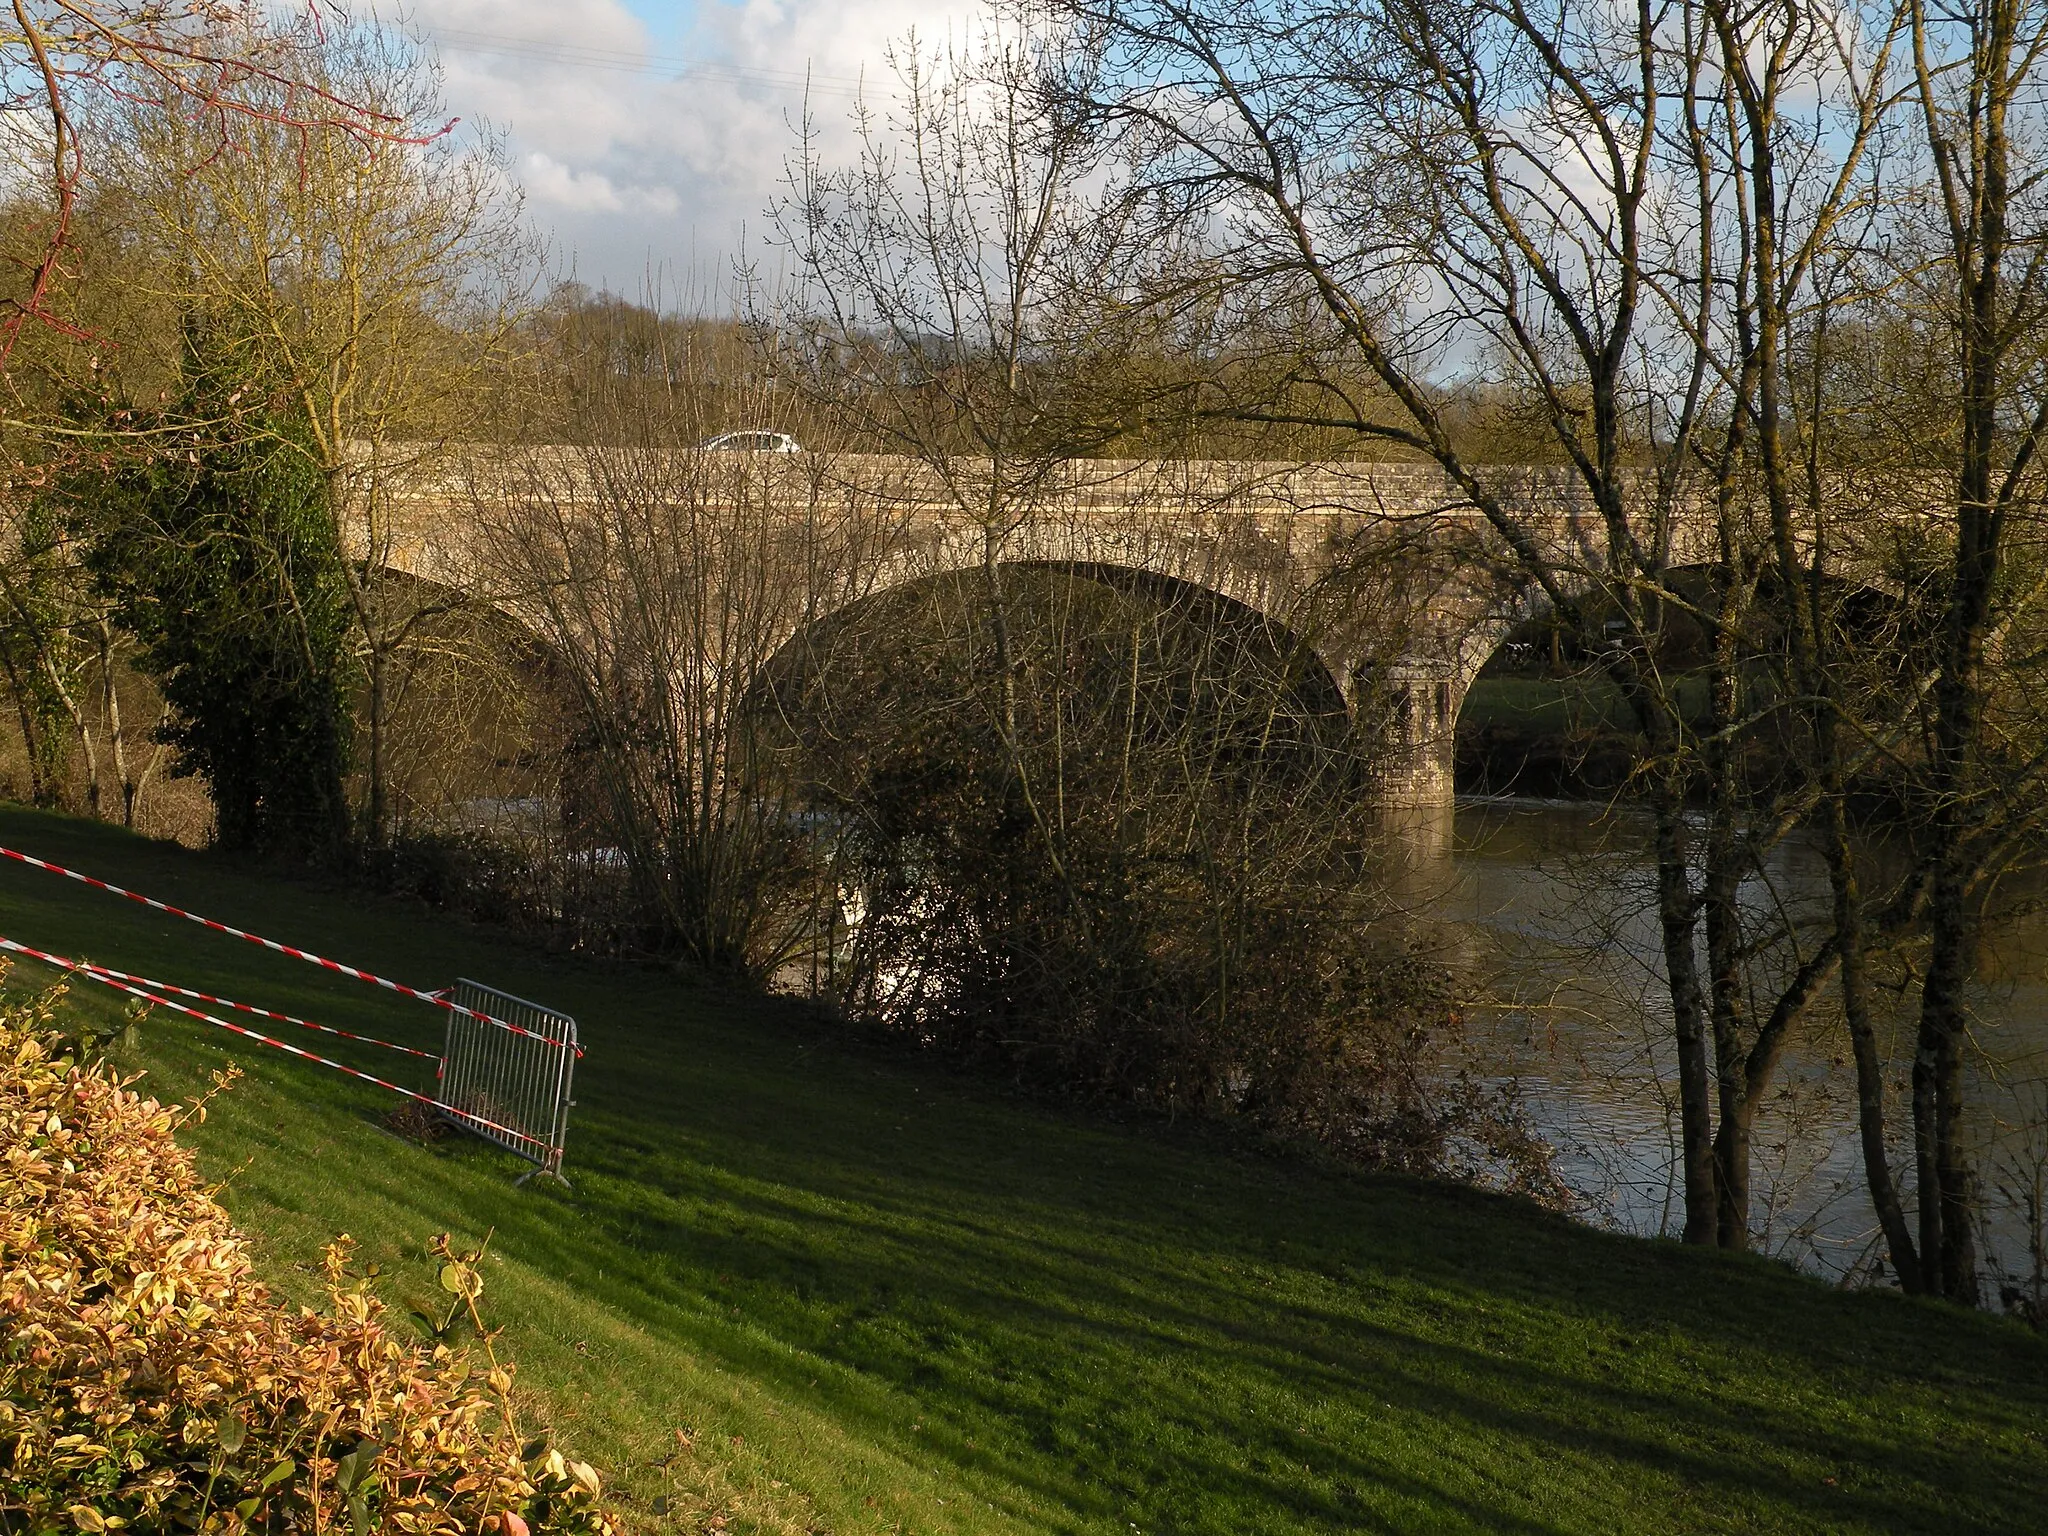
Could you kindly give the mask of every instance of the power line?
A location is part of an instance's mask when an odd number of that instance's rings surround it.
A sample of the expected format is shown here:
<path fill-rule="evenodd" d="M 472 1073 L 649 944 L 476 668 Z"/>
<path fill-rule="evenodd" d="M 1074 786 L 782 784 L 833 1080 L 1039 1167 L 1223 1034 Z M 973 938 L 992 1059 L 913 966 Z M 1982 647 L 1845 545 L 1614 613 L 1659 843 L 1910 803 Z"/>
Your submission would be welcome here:
<path fill-rule="evenodd" d="M 524 39 L 452 28 L 432 28 L 429 35 L 458 51 L 622 73 L 667 75 L 673 78 L 727 81 L 850 99 L 859 95 L 861 82 L 857 77 L 777 70 L 651 54 L 643 54 L 576 44 Z"/>

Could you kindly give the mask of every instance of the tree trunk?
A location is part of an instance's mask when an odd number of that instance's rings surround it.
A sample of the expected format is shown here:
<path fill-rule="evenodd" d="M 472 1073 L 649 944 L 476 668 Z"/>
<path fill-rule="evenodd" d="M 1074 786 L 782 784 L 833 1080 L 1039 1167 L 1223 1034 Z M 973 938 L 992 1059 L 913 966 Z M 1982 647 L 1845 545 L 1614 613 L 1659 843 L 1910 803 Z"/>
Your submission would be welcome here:
<path fill-rule="evenodd" d="M 1961 1142 L 1964 1011 L 1963 989 L 1974 933 L 1965 893 L 1945 857 L 1930 898 L 1931 961 L 1923 989 L 1919 1035 L 1913 1070 L 1913 1098 L 1916 1162 L 1919 1181 L 1920 1271 L 1926 1291 L 1973 1305 L 1978 1301 L 1973 1212 L 1973 1178 Z"/>
<path fill-rule="evenodd" d="M 1927 914 L 1931 944 L 1913 1070 L 1913 1105 L 1918 1182 L 1920 1271 L 1929 1291 L 1958 1300 L 1976 1300 L 1970 1174 L 1960 1145 L 1965 986 L 1974 969 L 1975 924 L 1969 887 L 1980 807 L 1985 638 L 2000 565 L 2002 522 L 1998 501 L 2001 387 L 2010 338 L 2004 334 L 2001 287 L 2010 197 L 2006 110 L 2016 83 L 2010 76 L 2018 17 L 2010 0 L 1994 0 L 1986 9 L 1983 40 L 1972 61 L 1971 199 L 1968 214 L 1953 228 L 1959 304 L 1958 363 L 1962 386 L 1953 573 L 1946 600 L 1928 767 L 1933 808 L 1928 834 L 1932 866 Z"/>
<path fill-rule="evenodd" d="M 1710 802 L 1702 896 L 1709 978 L 1708 1005 L 1714 1044 L 1719 1123 L 1714 1145 L 1717 1186 L 1716 1243 L 1725 1249 L 1744 1250 L 1749 1246 L 1750 1145 L 1755 1103 L 1748 1091 L 1748 1052 L 1745 1045 L 1745 944 L 1739 894 L 1744 871 L 1739 831 L 1741 751 L 1733 739 L 1739 705 L 1739 628 L 1743 605 L 1737 595 L 1742 579 L 1736 567 L 1738 547 L 1723 500 L 1720 541 L 1722 559 L 1714 577 L 1715 657 L 1710 682 L 1704 758 Z"/>
<path fill-rule="evenodd" d="M 379 878 L 386 848 L 388 815 L 385 776 L 385 725 L 386 657 L 382 647 L 372 644 L 369 650 L 369 694 L 368 709 L 369 745 L 367 771 L 366 843 L 371 859 L 378 866 Z"/>
<path fill-rule="evenodd" d="M 114 645 L 112 631 L 104 615 L 95 618 L 95 626 L 104 716 L 115 779 L 121 791 L 123 826 L 133 830 L 136 787 L 131 778 L 122 733 L 122 721 L 114 668 Z"/>
<path fill-rule="evenodd" d="M 1747 1091 L 1747 1053 L 1743 1041 L 1744 973 L 1737 893 L 1739 874 L 1733 863 L 1732 839 L 1725 839 L 1723 827 L 1710 836 L 1705 897 L 1705 911 L 1709 965 L 1709 1010 L 1714 1043 L 1718 1120 L 1714 1143 L 1716 1183 L 1715 1243 L 1730 1250 L 1745 1250 L 1749 1245 L 1750 1136 L 1755 1107 Z"/>
<path fill-rule="evenodd" d="M 1669 991 L 1673 1004 L 1681 1105 L 1681 1154 L 1686 1210 L 1683 1237 L 1687 1243 L 1709 1245 L 1717 1241 L 1719 1200 L 1713 1145 L 1711 1074 L 1704 1005 L 1694 947 L 1695 922 L 1686 851 L 1682 787 L 1671 783 L 1669 772 L 1661 776 L 1654 794 L 1654 821 L 1658 876 L 1658 909 Z"/>
<path fill-rule="evenodd" d="M 99 756 L 90 724 L 83 710 L 67 685 L 52 650 L 46 645 L 41 650 L 41 665 L 53 696 L 71 724 L 85 759 L 88 807 L 95 818 L 99 817 L 102 801 L 102 789 Z"/>
<path fill-rule="evenodd" d="M 1885 1238 L 1892 1269 L 1909 1295 L 1926 1291 L 1917 1249 L 1889 1162 L 1884 1072 L 1872 1023 L 1865 943 L 1863 902 L 1849 830 L 1835 713 L 1824 692 L 1817 734 L 1823 790 L 1823 814 L 1835 936 L 1839 951 L 1839 987 L 1857 1082 L 1858 1126 L 1866 1186 Z"/>
<path fill-rule="evenodd" d="M 45 804 L 48 790 L 44 749 L 26 681 L 9 657 L 6 662 L 10 697 L 14 702 L 23 739 L 28 774 L 30 803 L 39 806 Z"/>

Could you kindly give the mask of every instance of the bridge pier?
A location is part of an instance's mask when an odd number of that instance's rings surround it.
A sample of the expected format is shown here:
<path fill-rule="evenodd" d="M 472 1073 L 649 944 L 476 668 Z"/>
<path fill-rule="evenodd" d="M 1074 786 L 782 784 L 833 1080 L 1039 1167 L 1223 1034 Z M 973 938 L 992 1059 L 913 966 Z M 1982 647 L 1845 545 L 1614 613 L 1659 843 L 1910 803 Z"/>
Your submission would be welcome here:
<path fill-rule="evenodd" d="M 1390 808 L 1431 810 L 1451 807 L 1455 798 L 1454 766 L 1457 717 L 1469 680 L 1432 666 L 1396 665 L 1370 686 L 1348 689 L 1353 709 L 1384 707 L 1388 712 L 1388 757 L 1382 779 L 1382 800 Z"/>
<path fill-rule="evenodd" d="M 1431 744 L 1426 751 L 1407 754 L 1390 765 L 1382 781 L 1382 796 L 1390 807 L 1429 809 L 1448 807 L 1455 801 L 1454 775 L 1450 752 Z"/>

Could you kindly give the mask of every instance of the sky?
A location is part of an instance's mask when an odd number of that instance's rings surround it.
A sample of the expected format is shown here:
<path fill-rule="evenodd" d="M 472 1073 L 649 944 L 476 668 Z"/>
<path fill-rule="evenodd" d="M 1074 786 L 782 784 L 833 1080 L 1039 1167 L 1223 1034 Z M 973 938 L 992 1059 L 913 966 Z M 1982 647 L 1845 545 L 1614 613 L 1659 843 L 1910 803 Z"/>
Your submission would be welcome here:
<path fill-rule="evenodd" d="M 849 143 L 848 115 L 864 78 L 872 100 L 891 85 L 885 50 L 912 29 L 933 42 L 961 33 L 974 11 L 971 0 L 599 0 L 411 0 L 406 14 L 440 53 L 450 113 L 503 134 L 511 169 L 525 191 L 529 219 L 548 240 L 555 268 L 592 286 L 639 298 L 655 277 L 665 307 L 722 308 L 733 260 L 744 248 L 761 252 L 762 212 L 775 194 L 808 87 L 812 114 L 830 150 Z"/>

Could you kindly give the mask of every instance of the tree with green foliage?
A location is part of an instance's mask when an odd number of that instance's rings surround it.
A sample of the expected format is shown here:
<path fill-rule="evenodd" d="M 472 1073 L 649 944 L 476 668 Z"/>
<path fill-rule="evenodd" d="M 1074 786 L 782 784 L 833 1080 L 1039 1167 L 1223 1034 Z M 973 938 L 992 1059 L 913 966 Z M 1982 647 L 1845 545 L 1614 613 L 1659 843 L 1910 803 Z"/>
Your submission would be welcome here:
<path fill-rule="evenodd" d="M 120 624 L 140 641 L 140 667 L 154 678 L 173 712 L 162 733 L 179 751 L 178 772 L 204 777 L 215 803 L 219 844 L 330 865 L 345 861 L 352 839 L 345 778 L 350 762 L 353 656 L 346 574 L 324 478 L 291 413 L 248 403 L 258 392 L 200 369 L 182 401 L 149 426 L 177 448 L 74 477 L 64 492 L 86 546 L 86 563 Z"/>

